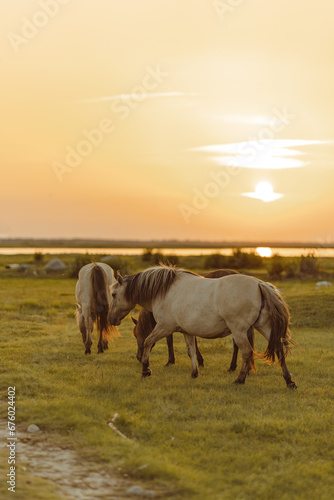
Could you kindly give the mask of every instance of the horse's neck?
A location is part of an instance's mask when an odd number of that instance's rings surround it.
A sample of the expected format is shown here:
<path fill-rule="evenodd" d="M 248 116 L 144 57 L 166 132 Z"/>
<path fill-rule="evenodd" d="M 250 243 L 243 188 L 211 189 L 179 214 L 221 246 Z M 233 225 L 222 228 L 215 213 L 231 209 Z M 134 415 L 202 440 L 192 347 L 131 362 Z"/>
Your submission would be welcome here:
<path fill-rule="evenodd" d="M 140 293 L 138 297 L 137 304 L 139 305 L 143 308 L 151 312 L 152 312 L 152 301 L 145 301 L 140 299 Z"/>

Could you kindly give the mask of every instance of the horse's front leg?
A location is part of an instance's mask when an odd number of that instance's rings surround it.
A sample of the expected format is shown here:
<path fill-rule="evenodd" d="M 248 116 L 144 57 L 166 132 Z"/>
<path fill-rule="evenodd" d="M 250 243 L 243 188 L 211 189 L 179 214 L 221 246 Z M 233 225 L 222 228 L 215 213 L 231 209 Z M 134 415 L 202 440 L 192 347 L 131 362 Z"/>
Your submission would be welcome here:
<path fill-rule="evenodd" d="M 228 370 L 228 372 L 232 372 L 236 370 L 237 364 L 238 351 L 239 349 L 233 338 L 233 353 L 231 362 L 230 366 Z"/>
<path fill-rule="evenodd" d="M 188 334 L 184 334 L 184 336 L 187 346 L 188 350 L 188 354 L 191 360 L 192 366 L 192 372 L 191 377 L 193 378 L 197 378 L 198 376 L 198 368 L 196 358 L 196 350 L 195 341 L 196 337 L 193 336 Z"/>
<path fill-rule="evenodd" d="M 165 329 L 157 324 L 151 333 L 146 339 L 144 343 L 144 347 L 142 359 L 142 377 L 151 376 L 151 371 L 149 367 L 149 360 L 150 352 L 154 344 L 161 339 L 171 334 L 172 332 Z"/>
<path fill-rule="evenodd" d="M 197 337 L 195 337 L 195 343 L 196 355 L 198 363 L 198 364 L 200 367 L 204 367 L 204 358 L 203 358 L 201 353 L 198 347 L 198 344 Z"/>

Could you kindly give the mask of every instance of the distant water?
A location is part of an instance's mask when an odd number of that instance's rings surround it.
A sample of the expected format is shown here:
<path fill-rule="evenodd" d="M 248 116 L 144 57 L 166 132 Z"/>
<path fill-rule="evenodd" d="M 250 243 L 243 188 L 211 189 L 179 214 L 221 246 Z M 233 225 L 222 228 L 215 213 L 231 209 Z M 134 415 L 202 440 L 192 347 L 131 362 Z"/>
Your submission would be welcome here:
<path fill-rule="evenodd" d="M 48 254 L 52 255 L 59 254 L 84 254 L 86 253 L 103 256 L 108 255 L 140 255 L 146 250 L 143 248 L 36 248 L 19 247 L 15 248 L 0 248 L 0 255 L 25 255 L 37 253 Z M 202 248 L 159 248 L 159 252 L 168 255 L 192 256 L 197 255 L 209 255 L 213 253 L 220 253 L 223 255 L 231 255 L 234 248 Z M 316 257 L 334 257 L 334 248 L 276 248 L 272 247 L 271 250 L 272 255 L 277 254 L 282 256 L 293 257 L 314 253 Z M 243 251 L 248 252 L 256 252 L 256 248 L 244 248 Z"/>

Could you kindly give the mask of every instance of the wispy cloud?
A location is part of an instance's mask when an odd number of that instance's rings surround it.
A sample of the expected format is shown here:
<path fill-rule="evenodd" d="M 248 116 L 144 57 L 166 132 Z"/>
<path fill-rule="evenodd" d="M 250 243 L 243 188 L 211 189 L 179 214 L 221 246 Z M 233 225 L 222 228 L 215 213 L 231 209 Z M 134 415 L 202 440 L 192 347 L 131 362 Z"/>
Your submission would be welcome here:
<path fill-rule="evenodd" d="M 100 97 L 83 99 L 74 101 L 74 102 L 79 103 L 92 103 L 108 101 L 123 100 L 123 101 L 132 100 L 138 96 L 142 99 L 147 98 L 158 98 L 181 97 L 191 97 L 199 95 L 194 92 L 187 93 L 185 92 L 174 91 L 172 92 L 160 92 L 152 93 L 154 92 L 140 93 L 135 92 L 127 94 L 120 94 L 108 96 L 102 96 Z"/>
<path fill-rule="evenodd" d="M 292 168 L 299 168 L 307 165 L 309 162 L 293 157 L 305 155 L 307 153 L 289 148 L 325 144 L 329 144 L 334 141 L 330 141 L 291 139 L 264 139 L 262 140 L 256 140 L 226 144 L 210 145 L 196 148 L 192 151 L 198 151 L 210 154 L 209 158 L 218 165 L 231 165 L 243 168 L 270 169 L 274 170 Z"/>

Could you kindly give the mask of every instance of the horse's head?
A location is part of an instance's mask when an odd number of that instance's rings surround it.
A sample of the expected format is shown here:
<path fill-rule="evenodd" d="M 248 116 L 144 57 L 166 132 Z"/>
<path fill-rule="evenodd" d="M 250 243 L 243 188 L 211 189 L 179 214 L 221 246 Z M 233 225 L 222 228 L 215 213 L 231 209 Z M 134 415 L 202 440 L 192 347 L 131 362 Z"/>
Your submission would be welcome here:
<path fill-rule="evenodd" d="M 111 325 L 119 326 L 121 322 L 134 307 L 135 303 L 130 302 L 126 297 L 126 278 L 124 278 L 118 273 L 116 276 L 116 281 L 110 288 L 111 299 L 109 307 L 108 320 Z"/>

